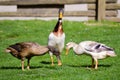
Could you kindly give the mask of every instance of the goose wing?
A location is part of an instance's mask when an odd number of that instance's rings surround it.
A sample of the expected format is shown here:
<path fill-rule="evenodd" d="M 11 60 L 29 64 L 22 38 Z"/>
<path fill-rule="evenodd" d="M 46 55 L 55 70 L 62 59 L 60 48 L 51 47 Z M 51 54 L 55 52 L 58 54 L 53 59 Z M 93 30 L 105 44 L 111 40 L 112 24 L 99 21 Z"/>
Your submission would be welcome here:
<path fill-rule="evenodd" d="M 55 46 L 56 44 L 55 38 L 53 33 L 51 32 L 48 38 L 48 45 L 51 46 Z"/>
<path fill-rule="evenodd" d="M 85 49 L 86 50 L 92 52 L 97 52 L 98 53 L 104 51 L 113 51 L 113 49 L 109 47 L 104 44 L 99 43 L 95 42 L 90 42 L 92 43 L 86 44 Z"/>
<path fill-rule="evenodd" d="M 99 44 L 99 45 L 94 48 L 99 52 L 104 51 L 113 51 L 113 49 L 105 45 L 101 44 Z"/>

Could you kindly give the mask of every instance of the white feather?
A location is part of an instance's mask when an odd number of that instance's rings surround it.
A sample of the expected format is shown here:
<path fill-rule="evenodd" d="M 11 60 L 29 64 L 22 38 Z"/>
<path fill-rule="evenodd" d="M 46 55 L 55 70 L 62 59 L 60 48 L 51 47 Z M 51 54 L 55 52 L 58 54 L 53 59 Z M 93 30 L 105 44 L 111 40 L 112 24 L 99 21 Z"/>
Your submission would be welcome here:
<path fill-rule="evenodd" d="M 61 52 L 63 50 L 65 41 L 65 34 L 64 33 L 60 36 L 56 36 L 52 33 L 50 33 L 48 40 L 48 45 L 53 46 L 57 48 L 59 48 L 57 49 Z"/>

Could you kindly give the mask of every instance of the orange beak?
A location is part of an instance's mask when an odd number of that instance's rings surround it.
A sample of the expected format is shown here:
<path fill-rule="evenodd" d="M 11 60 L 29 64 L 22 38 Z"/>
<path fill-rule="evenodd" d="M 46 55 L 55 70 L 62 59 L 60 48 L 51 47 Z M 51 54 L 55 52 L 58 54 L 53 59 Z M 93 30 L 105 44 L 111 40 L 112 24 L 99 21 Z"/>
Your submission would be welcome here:
<path fill-rule="evenodd" d="M 68 55 L 69 51 L 70 50 L 66 48 L 66 55 Z"/>

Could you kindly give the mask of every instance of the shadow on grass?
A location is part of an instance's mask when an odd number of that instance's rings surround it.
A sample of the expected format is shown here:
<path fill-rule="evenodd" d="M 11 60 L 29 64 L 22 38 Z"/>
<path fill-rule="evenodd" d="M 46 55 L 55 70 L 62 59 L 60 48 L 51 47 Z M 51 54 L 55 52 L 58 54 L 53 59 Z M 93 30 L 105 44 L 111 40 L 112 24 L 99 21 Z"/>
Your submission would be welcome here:
<path fill-rule="evenodd" d="M 39 63 L 44 64 L 51 64 L 51 62 L 46 61 L 42 61 Z M 57 62 L 54 62 L 54 64 L 57 64 Z"/>
<path fill-rule="evenodd" d="M 42 64 L 51 64 L 51 62 L 43 61 L 39 62 Z"/>
<path fill-rule="evenodd" d="M 30 66 L 30 70 L 31 69 L 44 68 L 52 69 L 56 69 L 56 67 L 55 66 L 51 66 L 51 62 L 43 61 L 41 61 L 40 64 L 48 65 L 47 64 L 49 65 L 47 66 Z M 18 67 L 14 66 L 16 67 L 10 66 L 1 66 L 0 69 L 7 69 L 5 70 L 10 69 L 21 69 L 21 66 Z M 54 62 L 54 64 L 57 64 L 57 62 Z M 26 69 L 26 65 L 24 68 Z"/>
<path fill-rule="evenodd" d="M 1 67 L 0 68 L 1 69 L 21 69 L 21 67 L 17 67 L 7 66 L 3 66 Z M 30 66 L 30 69 L 33 69 L 42 68 L 42 66 Z M 25 68 L 26 70 L 26 65 Z"/>
<path fill-rule="evenodd" d="M 46 61 L 42 61 L 39 63 L 46 65 L 48 66 L 43 66 L 45 67 L 44 68 L 56 70 L 60 67 L 61 67 L 60 65 L 59 67 L 57 62 L 54 62 L 54 65 L 51 65 L 51 62 Z M 49 65 L 47 65 L 47 64 L 48 64 Z"/>
<path fill-rule="evenodd" d="M 84 68 L 89 67 L 93 67 L 90 65 L 69 65 L 67 66 L 79 68 L 82 67 L 86 67 Z M 107 64 L 109 65 L 101 64 L 97 66 L 100 67 L 111 67 L 111 65 Z"/>
<path fill-rule="evenodd" d="M 1 69 L 21 69 L 21 67 L 15 67 L 7 66 L 3 66 L 1 67 L 0 68 Z"/>

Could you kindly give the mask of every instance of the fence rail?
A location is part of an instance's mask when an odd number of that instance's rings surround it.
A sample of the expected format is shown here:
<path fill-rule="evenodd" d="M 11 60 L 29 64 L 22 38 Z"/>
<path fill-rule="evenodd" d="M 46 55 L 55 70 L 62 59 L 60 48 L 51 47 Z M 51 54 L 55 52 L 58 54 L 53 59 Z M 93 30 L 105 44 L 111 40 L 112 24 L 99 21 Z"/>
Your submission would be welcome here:
<path fill-rule="evenodd" d="M 58 9 L 60 8 L 64 8 L 65 11 L 64 16 L 65 17 L 67 17 L 67 19 L 70 17 L 78 18 L 78 16 L 80 21 L 82 16 L 82 19 L 85 18 L 85 20 L 99 20 L 97 21 L 105 20 L 109 20 L 113 21 L 120 22 L 120 0 L 0 0 L 0 17 L 57 17 L 58 15 Z"/>
<path fill-rule="evenodd" d="M 32 5 L 45 4 L 77 4 L 90 3 L 96 3 L 96 0 L 1 0 L 0 3 L 0 4 L 7 5 Z M 115 3 L 118 1 L 116 0 L 106 0 L 106 3 Z"/>

